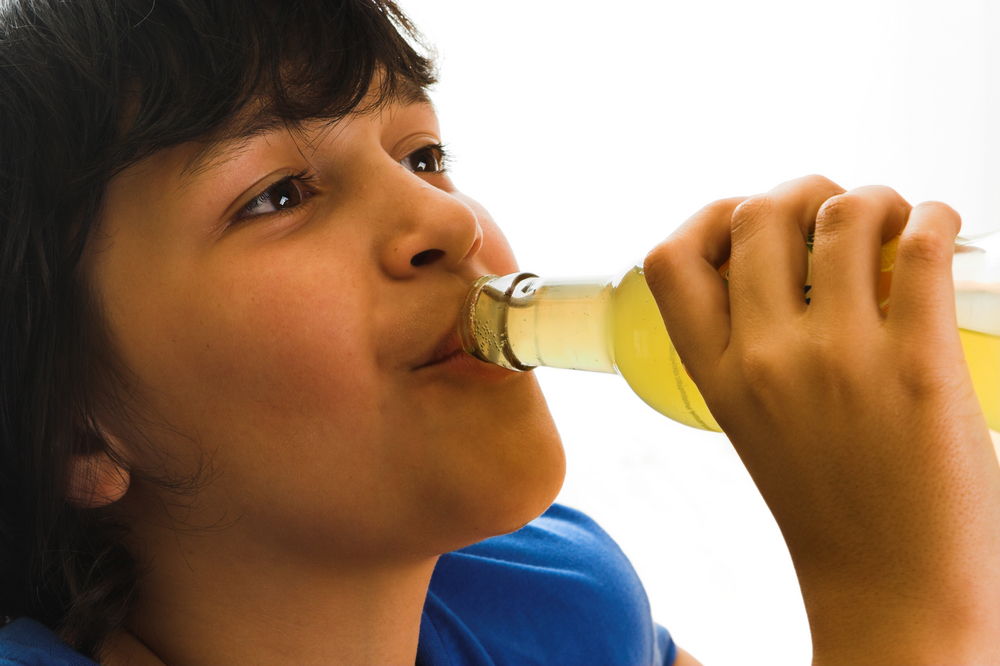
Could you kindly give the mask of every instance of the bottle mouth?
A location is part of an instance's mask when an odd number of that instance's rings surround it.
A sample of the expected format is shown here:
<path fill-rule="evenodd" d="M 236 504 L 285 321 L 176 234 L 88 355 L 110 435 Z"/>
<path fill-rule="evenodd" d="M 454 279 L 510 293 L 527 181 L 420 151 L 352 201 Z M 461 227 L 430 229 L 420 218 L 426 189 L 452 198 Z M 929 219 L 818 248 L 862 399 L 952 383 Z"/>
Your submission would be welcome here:
<path fill-rule="evenodd" d="M 507 323 L 508 309 L 513 291 L 517 284 L 525 279 L 538 277 L 531 273 L 515 273 L 504 276 L 484 275 L 473 284 L 465 301 L 459 321 L 459 334 L 463 348 L 467 352 L 480 359 L 515 371 L 526 371 L 535 367 L 525 365 L 518 361 L 511 348 L 507 334 Z"/>

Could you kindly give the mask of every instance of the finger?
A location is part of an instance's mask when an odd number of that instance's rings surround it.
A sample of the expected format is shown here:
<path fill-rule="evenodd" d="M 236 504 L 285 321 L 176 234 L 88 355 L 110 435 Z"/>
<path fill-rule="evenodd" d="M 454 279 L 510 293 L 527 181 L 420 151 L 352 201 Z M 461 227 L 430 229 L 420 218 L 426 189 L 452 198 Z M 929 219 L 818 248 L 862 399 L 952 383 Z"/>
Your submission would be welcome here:
<path fill-rule="evenodd" d="M 732 254 L 729 267 L 730 310 L 734 329 L 754 334 L 763 327 L 804 310 L 806 306 L 803 292 L 807 269 L 806 239 L 815 221 L 816 213 L 827 199 L 844 192 L 843 188 L 823 177 L 809 176 L 781 184 L 766 194 L 748 199 L 734 211 L 732 222 Z"/>
<path fill-rule="evenodd" d="M 919 330 L 954 336 L 956 321 L 954 287 L 951 269 L 955 239 L 961 226 L 961 219 L 956 211 L 943 203 L 926 202 L 913 207 L 898 243 L 887 320 L 895 326 L 915 327 Z M 935 336 L 938 340 L 947 339 Z"/>
<path fill-rule="evenodd" d="M 729 255 L 731 218 L 733 210 L 745 199 L 734 198 L 715 202 L 700 210 L 647 255 L 644 266 L 646 280 L 663 317 L 669 335 L 683 361 L 695 375 L 722 354 L 728 344 L 729 334 L 729 307 L 727 286 L 717 270 Z"/>
<path fill-rule="evenodd" d="M 870 186 L 855 189 L 827 200 L 817 213 L 812 258 L 811 288 L 809 292 L 811 314 L 840 321 L 849 316 L 879 317 L 879 284 L 881 273 L 882 244 L 897 236 L 906 224 L 912 206 L 890 187 Z"/>

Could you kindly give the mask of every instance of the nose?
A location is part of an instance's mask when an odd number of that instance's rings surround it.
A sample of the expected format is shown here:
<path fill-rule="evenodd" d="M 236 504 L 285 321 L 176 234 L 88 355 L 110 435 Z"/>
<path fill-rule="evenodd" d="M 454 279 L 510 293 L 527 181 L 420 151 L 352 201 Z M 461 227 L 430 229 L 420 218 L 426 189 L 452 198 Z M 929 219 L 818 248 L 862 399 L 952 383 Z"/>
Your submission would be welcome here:
<path fill-rule="evenodd" d="M 453 270 L 466 259 L 476 254 L 483 243 L 483 232 L 475 211 L 464 202 L 398 165 L 393 165 L 395 173 L 386 180 L 385 202 L 390 204 L 390 232 L 380 252 L 382 267 L 391 276 L 398 279 L 412 278 L 431 267 L 448 270 Z"/>

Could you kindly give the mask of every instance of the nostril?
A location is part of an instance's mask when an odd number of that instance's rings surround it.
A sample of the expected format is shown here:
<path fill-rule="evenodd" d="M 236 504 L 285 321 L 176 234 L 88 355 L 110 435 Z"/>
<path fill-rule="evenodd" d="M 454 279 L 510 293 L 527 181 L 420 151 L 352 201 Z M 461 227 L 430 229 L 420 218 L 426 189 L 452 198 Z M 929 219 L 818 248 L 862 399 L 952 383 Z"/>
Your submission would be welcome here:
<path fill-rule="evenodd" d="M 431 263 L 439 259 L 444 256 L 445 252 L 439 249 L 431 249 L 420 252 L 411 258 L 411 265 L 416 267 Z"/>

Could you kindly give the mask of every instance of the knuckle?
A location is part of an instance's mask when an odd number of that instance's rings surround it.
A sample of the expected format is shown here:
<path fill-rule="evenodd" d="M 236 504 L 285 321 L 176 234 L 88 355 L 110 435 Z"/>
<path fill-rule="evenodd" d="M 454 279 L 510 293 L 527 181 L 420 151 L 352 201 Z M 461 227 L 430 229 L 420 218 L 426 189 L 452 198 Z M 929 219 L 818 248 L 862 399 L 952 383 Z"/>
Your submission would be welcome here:
<path fill-rule="evenodd" d="M 869 204 L 864 197 L 856 193 L 849 192 L 830 197 L 820 207 L 816 217 L 817 224 L 833 224 L 851 220 L 863 215 L 869 209 Z"/>
<path fill-rule="evenodd" d="M 717 215 L 722 214 L 727 215 L 731 215 L 736 207 L 737 207 L 746 200 L 746 197 L 732 197 L 715 200 L 703 207 L 702 212 L 712 215 Z"/>
<path fill-rule="evenodd" d="M 754 353 L 746 352 L 742 355 L 740 364 L 743 378 L 746 386 L 755 393 L 759 393 L 767 388 L 773 373 L 773 368 L 766 358 L 761 355 Z"/>
<path fill-rule="evenodd" d="M 751 392 L 759 396 L 768 395 L 787 385 L 788 379 L 782 356 L 776 353 L 773 346 L 765 344 L 753 344 L 745 347 L 740 356 L 740 370 L 746 386 Z"/>
<path fill-rule="evenodd" d="M 800 187 L 807 191 L 818 193 L 828 193 L 839 193 L 843 192 L 843 188 L 831 180 L 819 174 L 811 174 L 794 180 L 789 182 L 796 187 Z"/>
<path fill-rule="evenodd" d="M 926 352 L 922 349 L 912 349 L 898 355 L 898 366 L 899 370 L 895 379 L 897 386 L 902 390 L 909 400 L 920 402 L 939 400 L 944 396 L 954 397 L 957 393 L 963 390 L 961 382 L 955 379 L 955 374 L 950 368 L 942 369 L 932 362 L 928 361 Z"/>
<path fill-rule="evenodd" d="M 647 285 L 654 295 L 668 289 L 670 284 L 674 283 L 674 277 L 680 270 L 680 251 L 676 242 L 667 240 L 657 246 L 646 255 L 643 265 L 643 270 Z"/>
<path fill-rule="evenodd" d="M 872 199 L 880 199 L 888 202 L 901 203 L 905 203 L 905 201 L 897 191 L 890 187 L 883 185 L 867 185 L 853 189 L 848 193 Z"/>
<path fill-rule="evenodd" d="M 808 208 L 817 208 L 820 203 L 833 196 L 843 193 L 844 189 L 829 179 L 819 175 L 809 175 L 782 183 L 771 190 L 769 194 L 798 209 L 804 206 Z"/>
<path fill-rule="evenodd" d="M 811 196 L 817 194 L 825 195 L 825 198 L 844 191 L 840 186 L 822 175 L 816 174 L 812 174 L 789 180 L 781 183 L 770 190 L 770 193 L 778 195 L 785 195 L 790 193 L 805 194 Z"/>
<path fill-rule="evenodd" d="M 895 189 L 884 185 L 869 185 L 854 189 L 850 193 L 863 198 L 869 202 L 872 209 L 878 209 L 889 215 L 900 216 L 905 219 L 912 207 Z"/>
<path fill-rule="evenodd" d="M 919 203 L 912 208 L 911 215 L 915 214 L 945 220 L 954 223 L 960 223 L 961 217 L 959 213 L 949 205 L 945 203 L 937 201 L 928 201 Z"/>
<path fill-rule="evenodd" d="M 731 217 L 733 234 L 752 234 L 754 230 L 762 226 L 768 217 L 772 215 L 774 208 L 774 201 L 770 195 L 758 195 L 745 200 L 734 209 Z"/>
<path fill-rule="evenodd" d="M 850 392 L 846 387 L 856 375 L 861 356 L 839 336 L 819 334 L 803 339 L 795 336 L 784 337 L 779 341 L 772 335 L 744 345 L 739 355 L 739 369 L 744 387 L 762 404 L 771 405 L 779 412 L 786 408 L 785 403 L 797 395 L 812 382 L 809 392 L 814 396 L 834 396 Z"/>
<path fill-rule="evenodd" d="M 908 261 L 937 264 L 949 261 L 954 250 L 952 241 L 927 229 L 917 229 L 904 234 L 900 239 L 897 250 L 897 258 Z"/>

